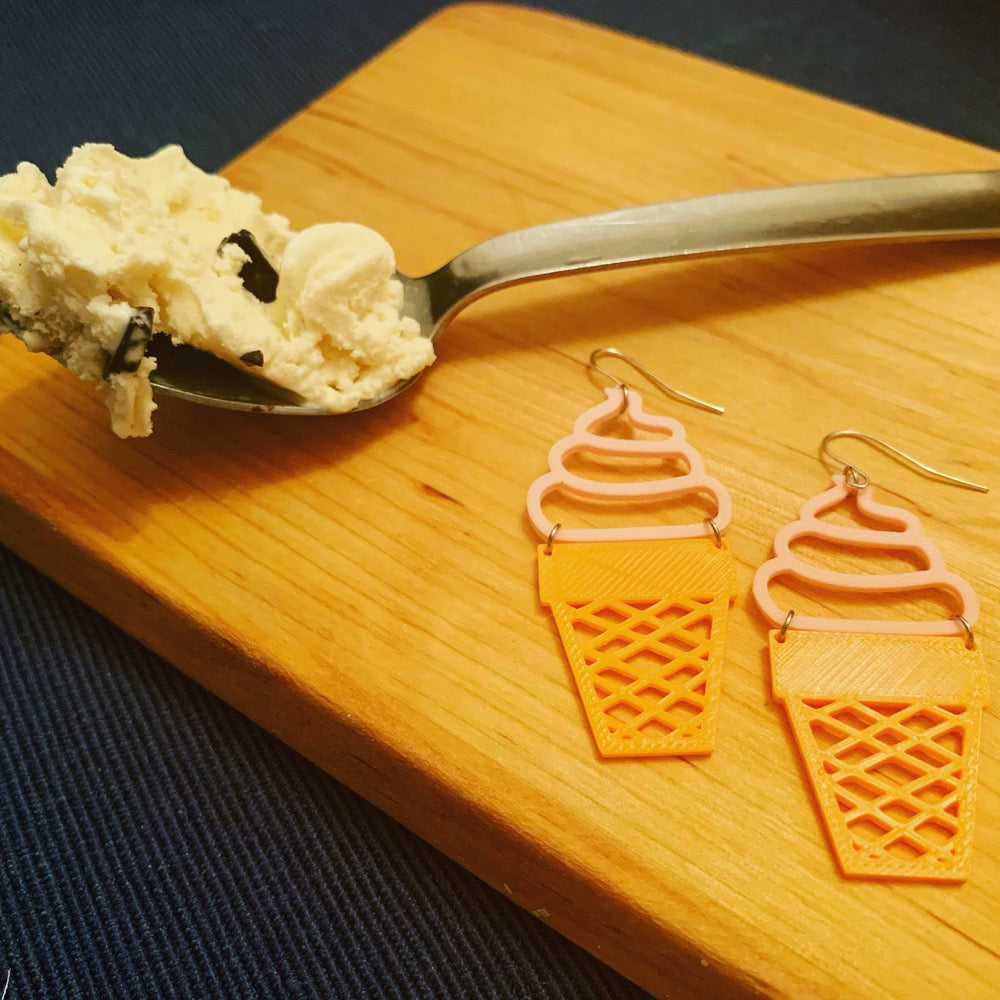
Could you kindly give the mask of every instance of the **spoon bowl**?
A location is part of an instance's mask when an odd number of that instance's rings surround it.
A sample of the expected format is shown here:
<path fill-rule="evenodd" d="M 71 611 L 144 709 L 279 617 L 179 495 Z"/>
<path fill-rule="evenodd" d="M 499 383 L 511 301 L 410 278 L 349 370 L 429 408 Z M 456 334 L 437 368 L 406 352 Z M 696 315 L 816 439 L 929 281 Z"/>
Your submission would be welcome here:
<path fill-rule="evenodd" d="M 826 244 L 885 243 L 1000 238 L 1000 171 L 970 172 L 877 177 L 711 195 L 625 209 L 535 226 L 493 237 L 466 250 L 435 271 L 419 278 L 396 274 L 403 286 L 403 314 L 417 321 L 423 336 L 435 341 L 458 312 L 479 297 L 502 287 L 565 274 L 771 248 Z M 155 336 L 148 351 L 158 360 L 151 381 L 157 393 L 205 405 L 278 414 L 323 415 L 332 412 L 290 391 L 186 345 L 174 346 L 167 336 Z M 388 402 L 417 379 L 406 379 L 357 407 L 360 411 Z"/>

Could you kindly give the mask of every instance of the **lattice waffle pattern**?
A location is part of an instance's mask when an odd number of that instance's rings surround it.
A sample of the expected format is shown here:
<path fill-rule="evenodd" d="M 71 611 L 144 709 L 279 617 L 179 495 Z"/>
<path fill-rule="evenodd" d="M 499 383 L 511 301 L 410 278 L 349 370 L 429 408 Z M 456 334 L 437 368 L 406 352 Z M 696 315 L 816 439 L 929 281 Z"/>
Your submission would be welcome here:
<path fill-rule="evenodd" d="M 982 708 L 985 703 L 985 668 L 979 650 L 968 650 L 959 637 L 883 636 L 847 636 L 842 633 L 788 633 L 785 643 L 771 639 L 776 695 L 784 702 L 825 826 L 842 872 L 849 877 L 956 882 L 967 879 L 971 860 Z M 829 677 L 823 688 L 792 690 L 816 672 L 816 661 L 830 662 L 831 653 L 856 658 Z M 856 686 L 862 676 L 882 692 L 863 693 Z M 910 697 L 902 697 L 904 687 L 912 688 Z M 812 658 L 812 671 L 802 660 Z"/>
<path fill-rule="evenodd" d="M 729 602 L 691 599 L 683 602 L 667 599 L 652 604 L 596 601 L 578 607 L 567 604 L 554 605 L 553 612 L 598 747 L 603 757 L 705 754 L 713 750 L 721 688 L 721 666 L 713 657 L 713 610 L 726 614 Z"/>
<path fill-rule="evenodd" d="M 655 542 L 575 543 L 539 552 L 543 602 L 550 605 L 598 751 L 603 757 L 645 757 L 707 754 L 713 749 L 719 708 L 727 621 L 735 584 L 729 552 L 703 538 Z M 585 598 L 581 594 L 590 587 L 605 591 Z"/>

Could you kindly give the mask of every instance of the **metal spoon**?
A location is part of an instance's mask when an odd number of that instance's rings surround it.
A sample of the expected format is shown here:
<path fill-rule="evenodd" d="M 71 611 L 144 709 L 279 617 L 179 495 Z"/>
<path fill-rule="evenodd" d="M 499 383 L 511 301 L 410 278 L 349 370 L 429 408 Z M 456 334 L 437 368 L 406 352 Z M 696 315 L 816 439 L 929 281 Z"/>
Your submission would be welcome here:
<path fill-rule="evenodd" d="M 434 341 L 463 307 L 492 290 L 544 277 L 683 258 L 693 258 L 747 250 L 813 244 L 838 244 L 1000 238 L 1000 170 L 871 178 L 721 194 L 637 207 L 540 225 L 494 237 L 465 250 L 441 268 L 420 278 L 397 274 L 404 287 L 404 313 L 418 321 L 424 336 Z M 158 363 L 151 382 L 164 395 L 219 407 L 284 414 L 321 414 L 329 412 L 294 393 L 187 346 L 173 347 L 167 337 L 156 337 L 150 349 Z M 409 378 L 358 407 L 364 410 L 387 402 L 415 380 Z"/>

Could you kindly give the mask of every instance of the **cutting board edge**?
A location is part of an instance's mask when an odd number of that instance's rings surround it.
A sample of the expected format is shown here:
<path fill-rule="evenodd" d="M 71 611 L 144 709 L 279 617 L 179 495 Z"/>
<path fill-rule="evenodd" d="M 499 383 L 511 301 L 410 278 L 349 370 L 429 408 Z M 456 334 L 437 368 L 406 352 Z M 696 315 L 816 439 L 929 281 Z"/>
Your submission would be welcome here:
<path fill-rule="evenodd" d="M 760 995 L 743 970 L 706 958 L 706 949 L 691 946 L 677 928 L 673 936 L 629 901 L 525 835 L 524 831 L 466 799 L 436 776 L 426 772 L 374 733 L 363 733 L 329 707 L 309 699 L 302 688 L 288 685 L 289 677 L 271 669 L 232 639 L 226 640 L 192 618 L 169 615 L 155 591 L 105 565 L 84 544 L 58 530 L 9 495 L 0 495 L 0 542 L 158 656 L 449 857 L 458 862 L 497 891 L 644 988 L 682 1000 L 711 1000 Z M 630 953 L 627 939 L 649 941 L 651 935 L 659 940 L 659 948 Z M 603 901 L 600 914 L 586 914 L 581 903 L 598 898 Z M 508 873 L 512 871 L 528 873 L 521 884 Z M 323 726 L 315 725 L 317 711 L 322 712 Z M 480 849 L 476 856 L 469 853 L 470 842 Z M 304 716 L 312 720 L 308 726 L 298 724 Z"/>

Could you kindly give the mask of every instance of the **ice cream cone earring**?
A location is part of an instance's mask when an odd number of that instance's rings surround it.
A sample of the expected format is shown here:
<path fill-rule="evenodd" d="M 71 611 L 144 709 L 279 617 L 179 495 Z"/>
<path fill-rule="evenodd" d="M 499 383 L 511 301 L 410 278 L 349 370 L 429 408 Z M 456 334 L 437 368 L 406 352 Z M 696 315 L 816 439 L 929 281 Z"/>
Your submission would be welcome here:
<path fill-rule="evenodd" d="M 549 451 L 549 471 L 534 482 L 527 494 L 528 517 L 542 540 L 538 548 L 538 576 L 541 602 L 551 608 L 599 753 L 605 757 L 648 757 L 707 754 L 713 749 L 719 705 L 727 618 L 735 592 L 733 560 L 724 536 L 732 507 L 725 486 L 705 474 L 702 458 L 686 441 L 684 427 L 675 420 L 645 413 L 639 393 L 597 366 L 602 358 L 615 357 L 633 367 L 667 394 L 720 413 L 722 409 L 669 388 L 635 360 L 612 348 L 592 353 L 590 365 L 614 381 L 602 401 L 579 416 L 570 435 L 557 442 Z M 557 495 L 570 504 L 574 515 L 599 521 L 611 515 L 617 523 L 576 526 L 555 522 L 544 510 Z M 648 523 L 668 516 L 657 504 L 684 508 L 685 523 Z M 589 463 L 590 476 L 571 470 L 575 463 Z M 610 436 L 623 425 L 629 436 Z"/>
<path fill-rule="evenodd" d="M 805 503 L 798 519 L 777 531 L 773 557 L 759 568 L 753 582 L 753 597 L 772 626 L 770 645 L 773 697 L 783 703 L 831 845 L 843 875 L 864 878 L 957 882 L 966 879 L 970 864 L 982 709 L 987 703 L 986 671 L 975 630 L 979 602 L 968 582 L 946 570 L 941 552 L 924 536 L 916 517 L 904 510 L 874 501 L 868 475 L 847 464 L 828 490 Z M 955 612 L 949 617 L 930 621 L 885 619 L 876 608 L 873 618 L 812 616 L 779 607 L 770 591 L 775 582 L 825 603 L 839 593 L 850 603 L 871 594 L 876 604 L 893 595 L 937 595 Z M 918 562 L 920 568 L 889 572 L 835 571 L 806 560 L 802 547 L 811 544 L 836 557 L 886 555 Z M 861 439 L 939 479 L 985 492 L 987 488 L 935 471 L 881 441 L 856 431 L 835 431 L 823 440 L 823 453 L 834 459 L 829 444 L 841 436 Z M 821 518 L 843 505 L 852 507 L 857 526 Z"/>

